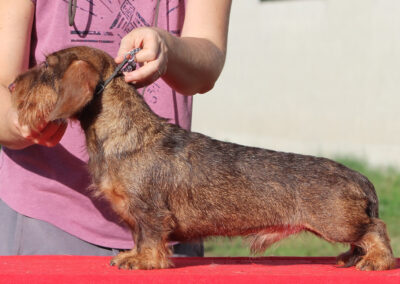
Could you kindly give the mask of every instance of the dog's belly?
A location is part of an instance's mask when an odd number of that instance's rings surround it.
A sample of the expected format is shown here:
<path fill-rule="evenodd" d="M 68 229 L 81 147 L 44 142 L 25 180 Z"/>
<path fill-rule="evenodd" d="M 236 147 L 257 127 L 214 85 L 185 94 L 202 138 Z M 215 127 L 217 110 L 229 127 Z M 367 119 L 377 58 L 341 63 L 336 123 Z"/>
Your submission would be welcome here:
<path fill-rule="evenodd" d="M 270 233 L 283 232 L 297 228 L 302 227 L 300 214 L 296 210 L 295 203 L 291 202 L 284 207 L 275 205 L 268 200 L 261 198 L 256 202 L 223 202 L 218 199 L 224 199 L 220 196 L 215 196 L 212 202 L 197 200 L 196 205 L 179 203 L 178 207 L 171 207 L 176 223 L 176 225 L 171 236 L 177 240 L 183 241 L 202 238 L 209 236 L 229 236 L 248 235 L 263 232 L 263 234 Z"/>
<path fill-rule="evenodd" d="M 298 233 L 307 229 L 301 225 L 283 225 L 281 226 L 274 226 L 263 228 L 254 228 L 246 230 L 239 228 L 235 230 L 227 230 L 223 228 L 219 227 L 211 228 L 210 227 L 200 231 L 190 230 L 185 230 L 185 231 L 178 229 L 171 233 L 170 237 L 170 241 L 183 241 L 181 242 L 197 240 L 209 237 L 218 236 L 232 237 L 235 236 L 244 236 L 249 238 L 251 242 L 257 244 L 258 247 L 262 245 L 266 247 L 290 235 Z"/>

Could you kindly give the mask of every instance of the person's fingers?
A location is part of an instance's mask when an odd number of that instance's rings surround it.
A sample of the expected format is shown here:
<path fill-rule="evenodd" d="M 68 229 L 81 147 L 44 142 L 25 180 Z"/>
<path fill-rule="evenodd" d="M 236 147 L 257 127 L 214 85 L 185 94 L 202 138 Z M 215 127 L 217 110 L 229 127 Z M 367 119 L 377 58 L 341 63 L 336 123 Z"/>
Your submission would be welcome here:
<path fill-rule="evenodd" d="M 125 72 L 125 81 L 133 84 L 137 87 L 145 86 L 152 83 L 165 74 L 167 65 L 167 48 L 161 37 L 156 30 L 149 28 L 140 28 L 134 30 L 122 39 L 118 55 L 115 60 L 118 63 L 122 62 L 128 52 L 135 48 L 139 47 L 143 48 L 139 52 L 135 54 L 135 62 L 139 63 L 141 67 L 131 72 Z"/>
<path fill-rule="evenodd" d="M 25 125 L 20 125 L 18 117 L 17 112 L 13 111 L 8 114 L 10 120 L 15 126 L 18 130 L 20 134 L 26 141 L 25 145 L 28 146 L 32 144 L 37 144 L 46 146 L 51 147 L 56 145 L 61 139 L 65 132 L 68 124 L 64 121 L 59 121 L 47 122 L 44 120 L 39 120 L 34 128 L 29 127 L 31 126 Z"/>
<path fill-rule="evenodd" d="M 116 59 L 115 58 L 116 63 L 121 63 L 123 60 L 126 54 L 127 53 L 131 50 L 134 45 L 133 40 L 133 32 L 132 32 L 128 34 L 121 40 L 120 45 Z"/>
<path fill-rule="evenodd" d="M 20 130 L 21 134 L 24 138 L 29 139 L 31 140 L 36 139 L 42 135 L 41 132 L 46 128 L 47 124 L 47 123 L 43 121 L 38 123 L 36 127 L 34 128 L 29 127 L 28 125 L 24 125 L 20 126 L 17 119 L 16 125 Z"/>
<path fill-rule="evenodd" d="M 124 59 L 127 53 L 131 51 L 132 49 L 140 47 L 143 49 L 135 55 L 135 61 L 141 63 L 152 61 L 158 58 L 160 52 L 160 48 L 162 44 L 162 40 L 157 32 L 149 28 L 143 28 L 141 29 L 137 29 L 133 31 L 126 36 L 121 40 L 120 46 L 117 57 L 115 59 L 116 63 L 121 63 Z"/>
<path fill-rule="evenodd" d="M 127 53 L 128 53 L 135 48 L 142 47 L 143 37 L 143 33 L 144 35 L 143 29 L 135 29 L 124 37 L 125 38 L 122 38 L 118 52 L 117 57 L 114 59 L 117 64 L 121 63 L 124 59 Z"/>
<path fill-rule="evenodd" d="M 60 124 L 55 133 L 47 140 L 46 145 L 46 146 L 51 147 L 53 147 L 59 143 L 65 133 L 65 132 L 67 128 L 67 124 L 65 123 L 61 123 L 63 124 Z"/>
<path fill-rule="evenodd" d="M 118 51 L 117 57 L 115 58 L 115 62 L 118 64 L 122 62 L 124 59 L 126 54 L 131 50 L 132 46 L 125 37 L 121 41 L 119 50 Z"/>
<path fill-rule="evenodd" d="M 160 57 L 160 43 L 159 43 L 154 39 L 150 39 L 152 40 L 145 41 L 143 44 L 143 49 L 138 52 L 135 56 L 135 61 L 139 63 L 143 63 L 153 61 Z"/>
<path fill-rule="evenodd" d="M 165 71 L 165 68 L 160 66 L 159 60 L 155 61 L 152 61 L 146 64 L 145 64 L 140 68 L 134 71 L 128 73 L 124 73 L 125 77 L 125 81 L 133 84 L 138 88 L 152 83 L 164 75 Z M 164 68 L 164 71 L 160 71 L 163 70 L 160 68 Z"/>
<path fill-rule="evenodd" d="M 38 138 L 43 141 L 46 141 L 55 134 L 59 127 L 59 124 L 53 122 L 49 122 L 40 132 L 40 134 Z"/>
<path fill-rule="evenodd" d="M 135 83 L 139 81 L 142 81 L 156 73 L 159 65 L 157 61 L 153 61 L 143 65 L 143 66 L 138 69 L 131 72 L 124 72 L 126 82 L 130 82 Z"/>
<path fill-rule="evenodd" d="M 27 139 L 31 140 L 33 143 L 50 147 L 55 146 L 61 139 L 66 129 L 66 123 L 50 122 L 39 132 L 33 131 L 32 131 L 30 135 L 26 137 L 28 138 Z"/>
<path fill-rule="evenodd" d="M 20 132 L 22 137 L 26 138 L 30 138 L 31 136 L 32 131 L 31 130 L 27 125 L 19 126 L 18 122 L 15 124 L 17 128 L 18 128 Z"/>

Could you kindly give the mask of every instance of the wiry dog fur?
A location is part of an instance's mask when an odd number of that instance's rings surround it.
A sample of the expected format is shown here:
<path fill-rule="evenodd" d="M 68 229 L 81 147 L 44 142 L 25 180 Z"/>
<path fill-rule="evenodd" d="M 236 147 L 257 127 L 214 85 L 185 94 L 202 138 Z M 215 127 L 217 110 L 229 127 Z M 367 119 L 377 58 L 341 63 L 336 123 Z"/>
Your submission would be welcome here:
<path fill-rule="evenodd" d="M 302 231 L 309 231 L 329 241 L 350 244 L 350 250 L 338 257 L 338 264 L 345 266 L 355 266 L 361 270 L 383 270 L 393 268 L 395 263 L 385 225 L 378 217 L 378 201 L 373 185 L 362 175 L 342 165 L 327 159 L 289 153 L 278 152 L 218 141 L 197 133 L 189 132 L 167 122 L 153 113 L 133 87 L 125 82 L 122 76 L 116 78 L 99 94 L 95 94 L 96 86 L 111 75 L 115 67 L 113 59 L 102 51 L 86 47 L 74 47 L 57 52 L 48 56 L 45 63 L 28 71 L 17 78 L 12 96 L 14 106 L 18 110 L 20 123 L 35 128 L 35 122 L 74 118 L 79 120 L 85 132 L 90 159 L 89 168 L 97 194 L 108 199 L 114 209 L 132 230 L 135 246 L 132 250 L 121 253 L 112 259 L 112 264 L 126 269 L 149 269 L 170 267 L 168 242 L 200 239 L 209 236 L 244 236 L 250 239 L 252 252 L 262 252 L 273 243 L 289 235 Z"/>

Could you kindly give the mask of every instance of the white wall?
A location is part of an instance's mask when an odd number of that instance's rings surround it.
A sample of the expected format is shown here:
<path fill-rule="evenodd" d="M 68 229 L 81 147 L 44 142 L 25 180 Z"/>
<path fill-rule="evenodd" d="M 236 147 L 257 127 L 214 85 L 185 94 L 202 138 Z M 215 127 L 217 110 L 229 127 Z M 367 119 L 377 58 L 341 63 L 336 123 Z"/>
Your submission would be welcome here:
<path fill-rule="evenodd" d="M 374 164 L 393 165 L 400 167 L 400 61 L 400 0 L 284 0 L 280 1 L 234 0 L 232 7 L 227 61 L 222 75 L 212 91 L 204 95 L 197 95 L 194 100 L 193 130 L 224 140 L 278 150 L 320 155 L 332 157 L 345 154 L 364 158 Z"/>

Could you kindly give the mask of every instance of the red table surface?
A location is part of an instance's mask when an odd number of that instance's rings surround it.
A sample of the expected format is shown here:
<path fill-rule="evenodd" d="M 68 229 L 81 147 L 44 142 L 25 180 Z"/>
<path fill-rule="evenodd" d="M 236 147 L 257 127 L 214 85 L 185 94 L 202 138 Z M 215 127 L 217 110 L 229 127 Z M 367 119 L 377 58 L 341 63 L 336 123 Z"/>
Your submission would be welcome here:
<path fill-rule="evenodd" d="M 146 271 L 140 270 L 120 270 L 109 265 L 111 257 L 87 256 L 0 256 L 0 283 L 54 283 L 58 284 L 65 283 L 179 283 L 261 283 L 394 283 L 400 284 L 400 268 L 388 271 L 369 272 L 359 271 L 354 268 L 340 268 L 335 265 L 335 259 L 330 257 L 312 257 L 308 258 L 298 257 L 218 258 L 173 258 L 175 268 L 167 269 Z M 400 265 L 400 258 L 397 263 Z"/>

